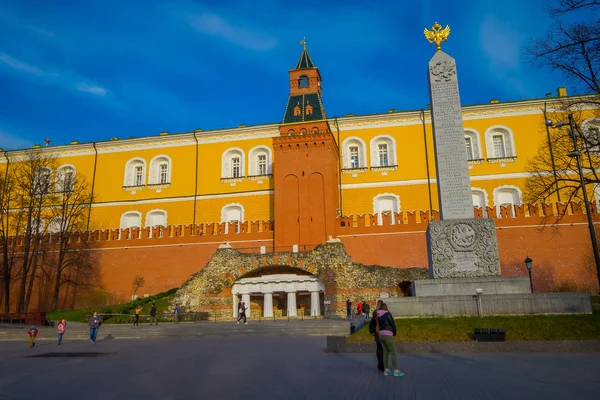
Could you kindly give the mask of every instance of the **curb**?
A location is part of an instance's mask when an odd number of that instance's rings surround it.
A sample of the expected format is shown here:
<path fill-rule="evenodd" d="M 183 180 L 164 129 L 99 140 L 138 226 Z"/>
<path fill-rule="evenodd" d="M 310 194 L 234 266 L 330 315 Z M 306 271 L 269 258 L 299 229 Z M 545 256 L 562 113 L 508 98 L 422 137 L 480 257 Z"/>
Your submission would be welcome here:
<path fill-rule="evenodd" d="M 520 353 L 600 353 L 600 340 L 589 340 L 587 341 L 536 341 L 492 342 L 422 342 L 396 343 L 396 351 L 401 354 L 487 354 Z M 375 353 L 376 349 L 375 343 L 346 343 L 344 336 L 327 336 L 326 353 Z"/>

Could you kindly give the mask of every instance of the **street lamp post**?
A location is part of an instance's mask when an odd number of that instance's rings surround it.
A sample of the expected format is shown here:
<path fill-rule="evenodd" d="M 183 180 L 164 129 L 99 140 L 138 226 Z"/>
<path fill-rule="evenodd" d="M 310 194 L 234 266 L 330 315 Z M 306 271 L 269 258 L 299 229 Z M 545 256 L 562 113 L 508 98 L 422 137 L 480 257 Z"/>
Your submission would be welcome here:
<path fill-rule="evenodd" d="M 524 261 L 525 264 L 528 271 L 529 276 L 531 293 L 533 293 L 532 273 L 532 261 L 534 260 L 530 259 L 527 255 L 527 257 Z"/>
<path fill-rule="evenodd" d="M 583 198 L 585 206 L 589 232 L 593 250 L 595 263 L 597 272 L 598 284 L 600 289 L 600 255 L 598 251 L 598 246 L 589 203 L 581 161 L 581 152 L 578 148 L 577 139 L 577 135 L 574 124 L 573 116 L 570 112 L 568 115 L 569 133 L 573 142 L 573 150 L 566 155 L 576 158 L 577 167 L 581 185 Z M 567 124 L 563 122 L 560 122 L 555 125 L 551 120 L 546 120 L 547 125 L 555 128 L 559 128 Z"/>

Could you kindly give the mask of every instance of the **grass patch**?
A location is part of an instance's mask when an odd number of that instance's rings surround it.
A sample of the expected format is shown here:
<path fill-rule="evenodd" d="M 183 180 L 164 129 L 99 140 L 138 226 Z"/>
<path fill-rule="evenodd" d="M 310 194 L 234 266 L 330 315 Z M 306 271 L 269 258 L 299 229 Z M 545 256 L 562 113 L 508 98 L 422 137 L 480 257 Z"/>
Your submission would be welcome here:
<path fill-rule="evenodd" d="M 600 313 L 590 315 L 547 315 L 513 316 L 467 317 L 441 318 L 426 318 L 396 319 L 397 335 L 394 340 L 401 342 L 463 342 L 472 340 L 470 336 L 475 328 L 505 328 L 507 341 L 535 341 L 558 340 L 600 340 Z M 367 324 L 363 329 L 348 337 L 346 341 L 350 343 L 373 342 L 373 337 L 369 333 Z"/>
<path fill-rule="evenodd" d="M 93 311 L 97 311 L 100 314 L 129 314 L 134 315 L 135 308 L 139 305 L 143 308 L 141 314 L 150 314 L 151 305 L 154 301 L 157 309 L 157 315 L 163 313 L 168 313 L 172 312 L 170 305 L 178 288 L 175 288 L 168 291 L 144 298 L 140 298 L 132 302 L 117 305 L 100 307 L 95 309 L 89 308 L 84 309 L 66 310 L 55 311 L 46 313 L 46 318 L 53 321 L 57 321 L 64 318 L 68 321 L 83 322 L 87 322 Z M 105 316 L 102 322 L 111 323 L 132 323 L 134 318 L 126 316 Z M 139 322 L 147 322 L 143 318 Z"/>

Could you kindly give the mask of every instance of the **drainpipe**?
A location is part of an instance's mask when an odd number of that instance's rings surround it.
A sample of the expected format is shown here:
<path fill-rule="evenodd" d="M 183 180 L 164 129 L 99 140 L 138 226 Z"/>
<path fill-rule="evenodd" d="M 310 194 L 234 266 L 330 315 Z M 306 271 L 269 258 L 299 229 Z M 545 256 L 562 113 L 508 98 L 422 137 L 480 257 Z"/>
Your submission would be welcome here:
<path fill-rule="evenodd" d="M 90 223 L 92 206 L 94 195 L 95 184 L 97 165 L 98 151 L 96 146 L 96 142 L 93 142 L 92 144 L 95 152 L 94 161 L 93 175 L 92 182 L 91 193 L 88 211 L 88 218 L 86 227 L 86 231 L 89 231 L 89 227 Z"/>
<path fill-rule="evenodd" d="M 198 148 L 199 144 L 198 139 L 196 135 L 196 132 L 194 130 L 193 135 L 196 143 L 195 160 L 195 186 L 194 193 L 193 216 L 193 224 L 192 231 L 195 232 L 196 219 L 197 205 L 197 198 L 198 176 Z"/>
<path fill-rule="evenodd" d="M 432 202 L 431 183 L 429 163 L 428 153 L 427 134 L 425 119 L 425 109 L 421 110 L 421 115 L 423 131 L 424 144 L 425 148 L 426 168 L 428 187 L 429 211 L 429 216 L 430 220 L 433 220 L 433 216 L 432 211 L 433 211 Z"/>
<path fill-rule="evenodd" d="M 555 162 L 551 140 L 549 127 L 547 123 L 545 123 L 546 130 L 548 143 L 551 159 L 553 172 L 555 181 L 557 197 L 559 203 L 561 201 L 560 196 L 559 187 L 557 177 L 557 170 L 556 172 Z M 544 122 L 548 121 L 547 112 L 547 103 L 545 100 L 544 105 L 544 111 L 543 109 L 544 117 Z"/>
<path fill-rule="evenodd" d="M 335 117 L 334 120 L 337 132 L 338 152 L 338 174 L 339 196 L 340 216 L 344 215 L 343 214 L 342 201 L 343 198 L 342 193 L 341 181 L 342 171 L 342 158 L 340 138 L 340 132 L 338 124 L 337 117 Z"/>

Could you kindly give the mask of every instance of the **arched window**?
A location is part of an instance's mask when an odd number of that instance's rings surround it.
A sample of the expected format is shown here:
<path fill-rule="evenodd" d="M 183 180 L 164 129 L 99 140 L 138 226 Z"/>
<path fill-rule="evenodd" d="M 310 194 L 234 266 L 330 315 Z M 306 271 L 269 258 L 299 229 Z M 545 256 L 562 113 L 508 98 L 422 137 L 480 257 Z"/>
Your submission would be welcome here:
<path fill-rule="evenodd" d="M 248 168 L 249 172 L 249 176 L 256 176 L 267 175 L 272 174 L 272 164 L 271 151 L 268 147 L 264 146 L 258 146 L 250 150 L 249 155 L 249 163 Z"/>
<path fill-rule="evenodd" d="M 497 214 L 500 218 L 500 207 L 510 205 L 511 211 L 511 215 L 515 216 L 514 205 L 522 205 L 522 195 L 521 191 L 518 187 L 510 185 L 506 185 L 495 188 L 493 194 L 494 199 L 494 203 L 497 209 Z"/>
<path fill-rule="evenodd" d="M 26 234 L 29 233 L 29 235 L 35 236 L 42 235 L 44 234 L 45 226 L 45 222 L 43 219 L 39 218 L 34 218 L 31 220 L 31 224 L 28 223 L 26 227 Z"/>
<path fill-rule="evenodd" d="M 237 203 L 232 203 L 223 207 L 221 211 L 221 222 L 225 222 L 225 232 L 228 233 L 229 223 L 236 222 L 236 233 L 239 233 L 240 228 L 239 223 L 244 221 L 244 209 L 242 205 Z"/>
<path fill-rule="evenodd" d="M 313 113 L 313 107 L 309 104 L 307 104 L 305 109 L 305 113 L 308 117 L 308 115 L 312 115 Z"/>
<path fill-rule="evenodd" d="M 363 140 L 357 137 L 352 137 L 345 139 L 342 145 L 343 157 L 343 168 L 349 169 L 362 168 L 366 167 L 366 146 Z"/>
<path fill-rule="evenodd" d="M 63 231 L 63 232 L 67 230 L 68 226 L 67 227 L 66 219 L 61 216 L 58 216 L 51 219 L 48 225 L 48 233 L 57 233 Z"/>
<path fill-rule="evenodd" d="M 141 213 L 136 211 L 132 211 L 122 214 L 120 224 L 120 228 L 123 229 L 129 228 L 140 227 L 142 226 L 141 222 L 142 220 Z"/>
<path fill-rule="evenodd" d="M 296 105 L 293 110 L 294 110 L 294 116 L 301 116 L 301 109 L 299 105 Z"/>
<path fill-rule="evenodd" d="M 52 180 L 52 170 L 48 167 L 40 167 L 35 173 L 33 181 L 33 194 L 46 194 L 50 193 L 51 186 Z"/>
<path fill-rule="evenodd" d="M 389 213 L 391 217 L 391 223 L 394 224 L 396 223 L 395 214 L 400 212 L 400 200 L 398 195 L 389 193 L 386 193 L 377 195 L 373 199 L 373 210 L 374 214 L 378 214 L 378 225 L 383 225 L 383 213 Z"/>
<path fill-rule="evenodd" d="M 465 135 L 465 143 L 467 155 L 467 160 L 476 160 L 482 158 L 481 153 L 481 149 L 479 139 L 479 135 L 477 131 L 470 129 L 465 129 L 464 133 Z"/>
<path fill-rule="evenodd" d="M 151 160 L 150 165 L 149 184 L 167 184 L 171 183 L 171 160 L 168 156 L 164 155 L 160 155 L 155 157 Z"/>
<path fill-rule="evenodd" d="M 223 153 L 222 160 L 222 178 L 240 178 L 245 176 L 244 152 L 238 148 L 230 148 Z"/>
<path fill-rule="evenodd" d="M 472 188 L 472 196 L 473 206 L 476 207 L 480 207 L 482 210 L 484 218 L 485 217 L 487 217 L 487 211 L 486 207 L 488 204 L 488 198 L 487 193 L 485 190 L 477 188 Z"/>
<path fill-rule="evenodd" d="M 124 180 L 124 186 L 144 186 L 146 182 L 146 163 L 144 159 L 139 158 L 135 158 L 128 161 L 126 165 L 125 175 Z"/>
<path fill-rule="evenodd" d="M 488 129 L 485 134 L 487 157 L 490 158 L 503 158 L 516 157 L 513 134 L 509 128 L 502 126 L 495 126 Z"/>
<path fill-rule="evenodd" d="M 70 165 L 61 165 L 57 170 L 55 179 L 54 192 L 69 192 L 73 191 L 75 180 L 75 170 L 74 166 Z"/>
<path fill-rule="evenodd" d="M 309 86 L 309 79 L 307 75 L 300 75 L 298 79 L 298 88 L 308 88 Z"/>
<path fill-rule="evenodd" d="M 379 135 L 372 139 L 370 143 L 371 157 L 371 167 L 381 167 L 397 165 L 395 146 L 395 140 L 391 136 L 385 135 Z"/>
<path fill-rule="evenodd" d="M 292 129 L 291 128 L 288 132 L 289 137 L 290 136 L 294 136 L 295 135 L 295 131 Z"/>
<path fill-rule="evenodd" d="M 313 127 L 312 130 L 312 134 L 318 134 L 319 132 L 319 128 L 317 127 Z"/>
<path fill-rule="evenodd" d="M 167 226 L 167 216 L 166 211 L 159 209 L 150 211 L 146 215 L 146 220 L 145 227 L 152 227 L 161 226 L 163 227 Z"/>
<path fill-rule="evenodd" d="M 582 122 L 581 127 L 581 133 L 585 143 L 586 151 L 591 152 L 596 152 L 600 151 L 600 118 L 591 118 Z"/>
<path fill-rule="evenodd" d="M 307 130 L 303 128 L 300 130 L 300 135 L 305 135 L 307 134 Z"/>

